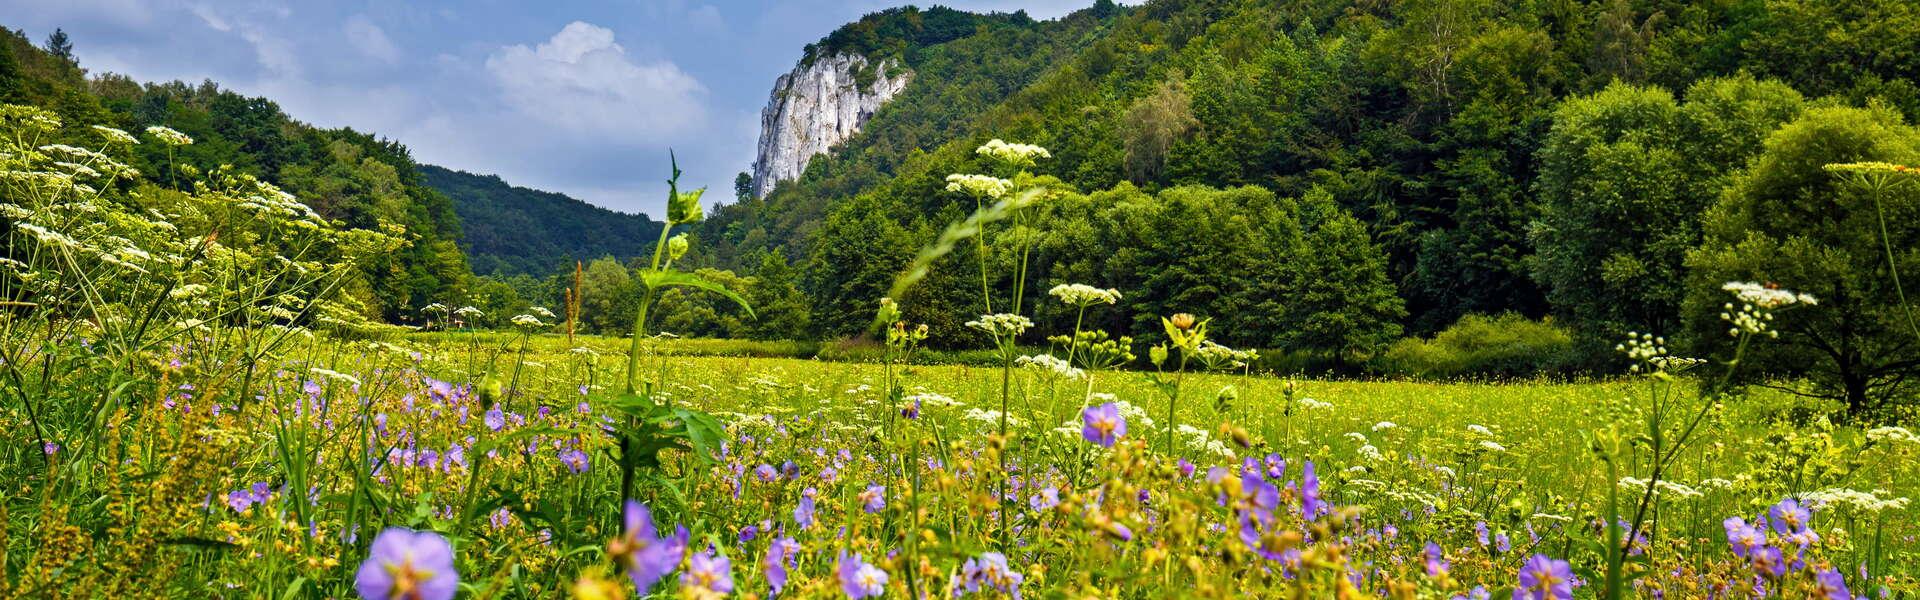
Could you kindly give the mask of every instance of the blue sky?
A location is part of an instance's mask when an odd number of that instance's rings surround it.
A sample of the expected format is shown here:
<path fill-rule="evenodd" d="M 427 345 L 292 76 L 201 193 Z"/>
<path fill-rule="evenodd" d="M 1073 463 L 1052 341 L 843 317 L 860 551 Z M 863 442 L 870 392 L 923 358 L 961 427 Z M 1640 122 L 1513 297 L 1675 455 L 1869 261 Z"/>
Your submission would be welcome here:
<path fill-rule="evenodd" d="M 269 97 L 296 119 L 323 126 L 349 126 L 400 140 L 423 162 L 499 176 L 516 185 L 557 191 L 618 210 L 660 215 L 669 147 L 678 153 L 687 184 L 710 187 L 710 198 L 730 198 L 734 174 L 750 169 L 762 109 L 775 78 L 792 67 L 805 44 L 864 14 L 902 3 L 888 0 L 697 0 L 362 2 L 188 0 L 0 0 L 0 24 L 25 31 L 37 43 L 58 26 L 70 32 L 80 64 L 93 72 L 116 71 L 144 81 L 210 79 L 242 93 Z M 1036 18 L 1052 18 L 1091 4 L 1093 0 L 952 0 L 940 4 L 976 11 L 1026 10 Z"/>

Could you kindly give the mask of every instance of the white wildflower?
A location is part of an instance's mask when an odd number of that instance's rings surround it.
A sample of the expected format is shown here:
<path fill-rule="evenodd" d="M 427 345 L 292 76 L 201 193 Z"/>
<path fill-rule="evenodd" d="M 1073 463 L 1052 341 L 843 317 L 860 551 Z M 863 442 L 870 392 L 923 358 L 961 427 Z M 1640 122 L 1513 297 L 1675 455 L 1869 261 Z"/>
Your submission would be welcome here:
<path fill-rule="evenodd" d="M 1123 295 L 1116 289 L 1102 289 L 1083 284 L 1059 284 L 1050 289 L 1049 294 L 1058 298 L 1064 303 L 1072 306 L 1085 307 L 1102 303 L 1111 305 L 1116 303 Z"/>
<path fill-rule="evenodd" d="M 362 383 L 357 377 L 343 373 L 323 368 L 313 367 L 308 370 L 312 373 L 330 379 L 356 386 Z"/>
<path fill-rule="evenodd" d="M 946 190 L 950 192 L 963 192 L 978 198 L 997 199 L 1004 195 L 1011 190 L 1013 183 L 1008 180 L 984 175 L 962 174 L 953 174 L 948 176 Z"/>
<path fill-rule="evenodd" d="M 178 146 L 189 145 L 195 142 L 190 136 L 167 127 L 157 125 L 146 128 L 146 133 L 155 137 L 165 144 L 172 146 Z"/>
<path fill-rule="evenodd" d="M 126 131 L 115 128 L 99 125 L 93 125 L 92 128 L 99 133 L 110 142 L 126 144 L 139 144 L 138 140 Z"/>
<path fill-rule="evenodd" d="M 966 322 L 965 326 L 983 331 L 997 338 L 1005 337 L 1010 338 L 1019 336 L 1035 324 L 1030 320 L 1022 315 L 1003 313 L 984 315 L 977 320 Z"/>
<path fill-rule="evenodd" d="M 529 314 L 520 314 L 511 319 L 512 324 L 522 327 L 531 328 L 540 327 L 546 325 L 539 318 Z"/>
<path fill-rule="evenodd" d="M 980 155 L 989 157 L 1017 167 L 1033 165 L 1038 159 L 1051 158 L 1050 152 L 1044 148 L 1036 145 L 1015 143 L 1009 143 L 996 138 L 977 148 L 976 153 Z"/>
<path fill-rule="evenodd" d="M 1753 282 L 1736 282 L 1726 282 L 1721 289 L 1734 293 L 1740 301 L 1758 306 L 1763 309 L 1772 309 L 1795 304 L 1817 305 L 1817 299 L 1811 295 L 1793 292 Z"/>
<path fill-rule="evenodd" d="M 1050 354 L 1040 354 L 1042 355 L 1024 356 L 1016 358 L 1016 364 L 1034 368 L 1038 370 L 1049 372 L 1054 376 L 1069 379 L 1078 379 L 1085 376 L 1084 371 L 1074 367 L 1066 361 Z"/>
<path fill-rule="evenodd" d="M 1374 425 L 1372 429 L 1373 431 L 1378 432 L 1389 430 L 1398 427 L 1395 423 L 1388 421 L 1383 421 Z"/>
<path fill-rule="evenodd" d="M 1906 428 L 1894 426 L 1885 426 L 1868 430 L 1865 434 L 1869 440 L 1887 442 L 1895 442 L 1920 444 L 1920 437 Z"/>

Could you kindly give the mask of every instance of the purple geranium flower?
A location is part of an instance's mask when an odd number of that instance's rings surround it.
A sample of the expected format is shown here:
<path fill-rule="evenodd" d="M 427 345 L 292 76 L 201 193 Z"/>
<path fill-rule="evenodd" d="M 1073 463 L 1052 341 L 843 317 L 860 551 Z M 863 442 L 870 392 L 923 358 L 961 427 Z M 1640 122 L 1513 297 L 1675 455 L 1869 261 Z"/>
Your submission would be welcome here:
<path fill-rule="evenodd" d="M 630 499 L 625 505 L 624 530 L 621 536 L 609 544 L 609 554 L 624 565 L 638 593 L 644 594 L 657 582 L 676 568 L 684 555 L 689 534 L 685 527 L 677 527 L 673 536 L 659 537 L 648 507 Z"/>
<path fill-rule="evenodd" d="M 859 600 L 864 598 L 881 596 L 885 591 L 885 587 L 888 581 L 888 575 L 876 566 L 864 562 L 860 554 L 856 554 L 850 557 L 842 551 L 839 558 L 837 573 L 842 589 L 850 600 Z"/>
<path fill-rule="evenodd" d="M 1450 565 L 1445 559 L 1442 547 L 1436 543 L 1429 541 L 1425 547 L 1425 557 L 1424 564 L 1426 573 L 1430 577 L 1438 577 L 1447 573 Z"/>
<path fill-rule="evenodd" d="M 454 597 L 459 579 L 454 563 L 453 551 L 448 541 L 437 533 L 394 527 L 382 531 L 373 542 L 369 556 L 361 565 L 356 575 L 355 588 L 363 598 L 370 600 L 448 600 Z"/>
<path fill-rule="evenodd" d="M 863 508 L 868 514 L 877 513 L 884 509 L 886 504 L 885 499 L 885 487 L 880 485 L 871 485 L 859 494 L 859 498 L 863 504 Z"/>
<path fill-rule="evenodd" d="M 590 466 L 590 461 L 588 455 L 582 451 L 576 448 L 570 448 L 560 452 L 558 455 L 559 459 L 565 464 L 569 471 L 577 474 L 586 472 Z"/>
<path fill-rule="evenodd" d="M 1755 572 L 1763 577 L 1776 578 L 1783 576 L 1787 569 L 1786 560 L 1780 549 L 1772 546 L 1761 546 L 1750 553 L 1748 557 Z"/>
<path fill-rule="evenodd" d="M 1016 599 L 1021 597 L 1020 587 L 1024 580 L 1024 575 L 1011 569 L 1005 556 L 997 552 L 985 552 L 977 558 L 967 560 L 960 575 L 961 581 L 956 587 L 956 592 L 972 593 L 981 591 L 982 586 L 1002 593 Z"/>
<path fill-rule="evenodd" d="M 1809 525 L 1811 517 L 1811 511 L 1800 504 L 1794 498 L 1788 498 L 1773 506 L 1769 511 L 1773 530 L 1782 535 L 1789 535 L 1798 533 L 1805 530 Z"/>
<path fill-rule="evenodd" d="M 1513 591 L 1513 600 L 1569 600 L 1573 597 L 1572 590 L 1573 575 L 1570 564 L 1566 561 L 1553 559 L 1545 555 L 1535 554 L 1521 566 L 1518 577 L 1518 585 Z"/>
<path fill-rule="evenodd" d="M 815 521 L 815 502 L 816 489 L 808 486 L 803 492 L 802 496 L 793 512 L 793 517 L 797 525 L 803 530 L 811 528 Z"/>
<path fill-rule="evenodd" d="M 1845 583 L 1844 576 L 1835 570 L 1824 570 L 1816 573 L 1816 586 L 1815 590 L 1819 597 L 1828 600 L 1853 600 Z"/>
<path fill-rule="evenodd" d="M 782 536 L 771 541 L 763 563 L 765 568 L 764 573 L 772 588 L 770 596 L 776 596 L 784 590 L 790 570 L 798 567 L 798 555 L 801 547 L 793 538 Z"/>
<path fill-rule="evenodd" d="M 681 576 L 681 583 L 683 587 L 695 588 L 722 595 L 733 592 L 734 583 L 731 574 L 731 563 L 728 557 L 715 553 L 713 549 L 709 549 L 693 556 L 690 561 L 688 571 Z"/>
<path fill-rule="evenodd" d="M 1127 431 L 1126 421 L 1119 411 L 1117 403 L 1112 402 L 1084 409 L 1082 415 L 1084 424 L 1082 433 L 1086 440 L 1104 447 L 1112 447 Z"/>
<path fill-rule="evenodd" d="M 1331 506 L 1321 499 L 1320 482 L 1315 471 L 1315 464 L 1311 461 L 1306 461 L 1304 465 L 1303 483 L 1301 487 L 1303 519 L 1310 521 L 1331 512 Z"/>
<path fill-rule="evenodd" d="M 504 413 L 497 405 L 489 409 L 484 416 L 484 423 L 491 431 L 500 431 L 506 424 L 506 419 Z"/>
<path fill-rule="evenodd" d="M 1757 528 L 1749 525 L 1741 517 L 1731 517 L 1722 522 L 1733 552 L 1738 556 L 1744 558 L 1748 557 L 1752 550 L 1759 547 L 1765 543 L 1765 537 L 1763 532 Z"/>

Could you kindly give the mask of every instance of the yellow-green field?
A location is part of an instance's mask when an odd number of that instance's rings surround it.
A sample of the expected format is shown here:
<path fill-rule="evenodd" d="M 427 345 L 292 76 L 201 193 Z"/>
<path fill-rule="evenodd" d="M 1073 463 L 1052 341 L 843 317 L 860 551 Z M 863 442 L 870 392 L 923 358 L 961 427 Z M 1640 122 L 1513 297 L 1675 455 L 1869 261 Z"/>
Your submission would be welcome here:
<path fill-rule="evenodd" d="M 252 400 L 211 393 L 246 375 L 242 365 L 180 346 L 147 364 L 158 385 L 137 381 L 81 403 L 113 379 L 77 373 L 33 408 L 52 445 L 39 448 L 29 416 L 7 407 L 7 481 L 7 525 L 9 594 L 112 597 L 157 592 L 203 597 L 342 597 L 372 585 L 452 585 L 469 597 L 687 595 L 846 597 L 1021 593 L 1024 597 L 1503 597 L 1558 573 L 1584 597 L 1605 573 L 1601 523 L 1612 513 L 1628 531 L 1650 470 L 1651 438 L 1639 439 L 1651 394 L 1669 394 L 1668 414 L 1696 415 L 1691 384 L 1643 377 L 1604 382 L 1479 384 L 1295 380 L 1244 374 L 1165 374 L 1181 388 L 1174 411 L 1148 372 L 1094 371 L 1090 378 L 1023 366 L 1009 373 L 1007 436 L 1000 437 L 1001 368 L 728 356 L 729 344 L 702 340 L 649 343 L 641 365 L 653 392 L 644 405 L 623 396 L 624 339 L 441 333 L 374 342 L 298 336 L 276 367 L 253 375 L 270 392 Z M 1736 557 L 1724 520 L 1756 524 L 1787 497 L 1811 509 L 1811 522 L 1760 532 L 1767 547 L 1797 549 L 1777 576 L 1758 580 L 1780 598 L 1822 592 L 1823 574 L 1844 572 L 1853 589 L 1914 593 L 1916 440 L 1904 430 L 1862 430 L 1790 420 L 1805 409 L 1784 393 L 1755 392 L 1709 407 L 1687 446 L 1668 466 L 1621 572 L 1637 591 L 1674 598 L 1745 596 L 1755 584 L 1755 549 Z M 404 547 L 418 563 L 381 562 L 381 531 L 424 531 L 447 544 Z M 1126 424 L 1105 447 L 1081 410 L 1110 403 Z M 634 437 L 634 482 L 623 483 L 618 430 Z M 712 412 L 720 429 L 701 429 L 694 417 L 651 417 L 679 407 Z M 82 349 L 62 346 L 36 359 L 58 364 Z M 650 510 L 652 528 L 632 519 L 638 506 Z"/>

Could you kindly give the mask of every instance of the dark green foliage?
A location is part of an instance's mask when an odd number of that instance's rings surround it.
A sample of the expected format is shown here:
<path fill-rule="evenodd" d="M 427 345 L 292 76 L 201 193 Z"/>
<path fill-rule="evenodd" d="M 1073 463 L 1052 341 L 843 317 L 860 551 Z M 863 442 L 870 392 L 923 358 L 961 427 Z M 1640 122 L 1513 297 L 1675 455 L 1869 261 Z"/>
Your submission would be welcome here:
<path fill-rule="evenodd" d="M 1407 338 L 1392 345 L 1375 363 L 1387 373 L 1430 378 L 1491 377 L 1509 378 L 1566 372 L 1573 367 L 1575 358 L 1572 335 L 1549 321 L 1535 321 L 1514 313 L 1506 313 L 1496 316 L 1468 315 L 1429 339 Z"/>
<path fill-rule="evenodd" d="M 1681 301 L 1685 293 L 1685 253 L 1699 242 L 1699 214 L 1721 194 L 1727 175 L 1760 151 L 1760 136 L 1798 115 L 1803 100 L 1786 85 L 1736 78 L 1709 80 L 1694 85 L 1684 106 L 1663 90 L 1616 84 L 1597 94 L 1569 100 L 1557 110 L 1554 127 L 1541 151 L 1542 171 L 1535 183 L 1544 211 L 1533 233 L 1537 245 L 1536 276 L 1559 314 L 1570 323 L 1594 355 L 1609 356 L 1615 340 L 1626 331 L 1677 331 Z"/>
<path fill-rule="evenodd" d="M 644 215 L 619 213 L 560 194 L 512 186 L 495 176 L 482 176 L 424 164 L 420 169 L 426 184 L 450 199 L 463 227 L 460 245 L 466 250 L 476 274 L 529 274 L 543 277 L 571 269 L 575 262 L 610 255 L 622 261 L 650 253 L 662 225 Z"/>
<path fill-rule="evenodd" d="M 162 187 L 176 184 L 175 169 L 193 168 L 205 173 L 225 165 L 275 184 L 296 195 L 322 215 L 353 228 L 370 229 L 397 226 L 406 229 L 406 245 L 383 260 L 364 265 L 362 276 L 346 286 L 346 293 L 373 316 L 392 322 L 418 322 L 418 308 L 432 302 L 461 302 L 470 276 L 465 257 L 455 243 L 461 227 L 448 199 L 425 186 L 418 169 L 406 149 L 395 142 L 348 129 L 321 130 L 295 121 L 267 99 L 245 97 L 206 82 L 194 86 L 181 82 L 143 85 L 123 76 L 105 75 L 89 80 L 72 59 L 32 46 L 19 31 L 0 35 L 0 101 L 41 106 L 60 114 L 71 130 L 83 123 L 108 124 L 137 133 L 149 125 L 163 125 L 187 134 L 195 141 L 169 155 L 167 146 L 155 143 L 136 145 L 130 163 Z M 68 47 L 49 40 L 49 51 Z"/>
<path fill-rule="evenodd" d="M 1892 266 L 1911 295 L 1920 274 L 1920 187 L 1911 175 L 1890 175 L 1880 190 L 1823 168 L 1830 163 L 1881 161 L 1910 165 L 1920 162 L 1920 133 L 1889 108 L 1814 108 L 1767 139 L 1764 150 L 1704 218 L 1704 244 L 1691 254 L 1686 316 L 1697 353 L 1729 353 L 1728 323 L 1720 318 L 1731 298 L 1719 285 L 1730 280 L 1769 283 L 1817 297 L 1818 306 L 1790 308 L 1770 325 L 1779 331 L 1779 340 L 1748 347 L 1749 374 L 1805 373 L 1814 385 L 1813 394 L 1845 403 L 1850 415 L 1867 415 L 1913 400 L 1920 367 L 1920 340 L 1895 287 Z M 1883 222 L 1888 239 L 1881 238 Z"/>
<path fill-rule="evenodd" d="M 846 29 L 847 49 L 907 48 L 919 76 L 854 138 L 767 197 L 722 207 L 707 230 L 719 266 L 742 267 L 755 250 L 783 246 L 808 257 L 854 222 L 918 248 L 943 224 L 927 216 L 964 217 L 971 201 L 942 191 L 944 175 L 982 170 L 971 149 L 993 137 L 1046 146 L 1056 155 L 1033 170 L 1076 190 L 1104 190 L 1130 179 L 1142 194 L 1183 185 L 1260 186 L 1282 197 L 1304 197 L 1316 186 L 1354 218 L 1383 255 L 1385 270 L 1408 314 L 1388 320 L 1417 333 L 1432 333 L 1468 314 L 1558 315 L 1594 349 L 1623 330 L 1677 328 L 1686 250 L 1699 241 L 1698 215 L 1758 149 L 1760 139 L 1802 110 L 1799 92 L 1858 105 L 1876 97 L 1912 117 L 1920 108 L 1912 83 L 1918 34 L 1912 4 L 1888 0 L 1835 4 L 1799 0 L 1509 3 L 1476 0 L 1394 3 L 1196 0 L 1087 11 L 1041 23 L 1000 21 L 942 43 L 879 21 Z M 846 311 L 843 319 L 815 320 L 816 331 L 839 335 L 854 329 L 899 261 L 885 258 L 856 264 L 814 259 L 803 262 L 815 307 Z M 1048 279 L 1124 287 L 1123 275 L 1078 263 L 1069 252 L 1110 252 L 1115 233 L 1086 211 L 1048 222 Z M 924 301 L 979 312 L 963 276 Z M 1306 334 L 1263 323 L 1261 344 L 1293 344 Z M 1187 309 L 1217 314 L 1249 309 L 1223 294 Z M 970 252 L 956 252 L 939 269 L 967 276 L 979 268 Z M 835 221 L 843 205 L 882 215 Z M 880 257 L 902 257 L 907 250 L 869 248 Z M 1684 104 L 1660 95 L 1684 91 Z"/>

